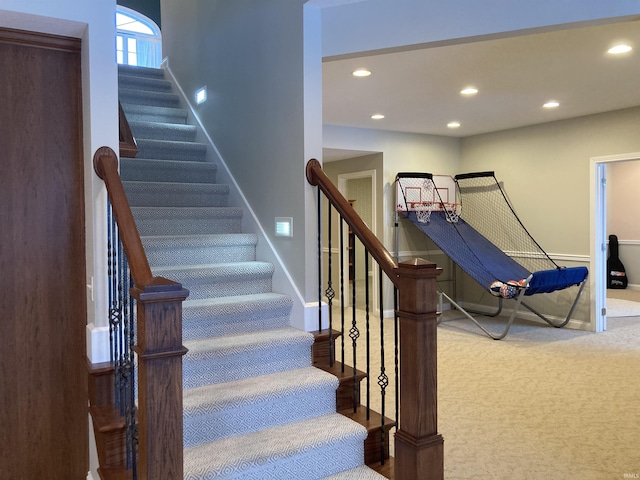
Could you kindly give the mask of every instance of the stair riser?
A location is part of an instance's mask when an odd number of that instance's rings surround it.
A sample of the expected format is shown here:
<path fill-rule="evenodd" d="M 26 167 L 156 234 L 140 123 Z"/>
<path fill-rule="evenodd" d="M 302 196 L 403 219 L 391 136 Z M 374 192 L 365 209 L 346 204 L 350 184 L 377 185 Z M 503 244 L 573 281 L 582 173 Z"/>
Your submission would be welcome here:
<path fill-rule="evenodd" d="M 152 106 L 123 103 L 122 104 L 123 109 L 129 122 L 153 122 L 177 124 L 186 125 L 188 116 L 187 111 L 179 108 L 163 107 Z"/>
<path fill-rule="evenodd" d="M 134 121 L 130 121 L 130 127 L 135 138 L 141 138 L 161 140 L 184 141 L 194 141 L 196 136 L 196 128 L 193 126 L 168 123 L 159 123 Z"/>
<path fill-rule="evenodd" d="M 118 69 L 119 75 L 131 75 L 141 77 L 145 77 L 159 79 L 165 79 L 165 70 L 156 68 L 134 66 L 124 65 L 118 65 Z"/>
<path fill-rule="evenodd" d="M 213 247 L 191 248 L 185 248 L 180 245 L 176 245 L 172 248 L 147 248 L 145 243 L 145 249 L 150 265 L 154 267 L 185 265 L 195 265 L 203 263 L 225 263 L 255 261 L 255 245 L 251 245 L 235 247 Z"/>
<path fill-rule="evenodd" d="M 302 394 L 297 391 L 275 397 L 260 398 L 255 403 L 245 404 L 238 406 L 234 405 L 213 413 L 194 416 L 185 416 L 184 423 L 184 430 L 185 448 L 235 435 L 239 435 L 296 421 L 331 413 L 335 411 L 333 403 L 330 399 L 333 392 L 332 384 L 308 390 Z"/>
<path fill-rule="evenodd" d="M 185 166 L 185 162 L 173 162 L 165 160 L 121 159 L 121 176 L 123 180 L 136 181 L 163 182 L 174 183 L 172 182 L 191 183 L 216 183 L 217 175 L 217 169 L 215 164 L 204 162 L 191 162 L 193 163 Z"/>
<path fill-rule="evenodd" d="M 223 185 L 177 184 L 154 184 L 134 183 L 124 182 L 125 191 L 128 199 L 131 206 L 144 207 L 224 207 L 228 206 L 228 187 Z"/>
<path fill-rule="evenodd" d="M 243 349 L 236 352 L 225 352 L 208 359 L 192 360 L 188 353 L 184 358 L 183 363 L 183 388 L 193 388 L 247 378 L 254 376 L 263 375 L 310 366 L 308 344 L 288 345 L 287 356 L 283 357 L 280 349 L 276 346 L 261 346 L 250 351 Z"/>
<path fill-rule="evenodd" d="M 178 108 L 180 105 L 179 97 L 175 94 L 171 93 L 141 91 L 119 87 L 119 98 L 122 103 L 162 107 Z"/>
<path fill-rule="evenodd" d="M 120 74 L 118 78 L 118 83 L 119 87 L 129 89 L 170 93 L 172 89 L 171 83 L 163 78 L 158 78 L 141 76 L 127 75 Z"/>
<path fill-rule="evenodd" d="M 208 209 L 194 209 L 184 212 L 166 211 L 162 209 L 149 209 L 142 207 L 131 207 L 140 235 L 144 236 L 161 235 L 186 235 L 209 234 L 222 234 L 241 233 L 242 212 L 231 208 L 229 212 L 215 213 L 210 213 Z"/>
<path fill-rule="evenodd" d="M 217 337 L 277 328 L 282 328 L 289 325 L 290 315 L 290 309 L 272 309 L 264 308 L 253 313 L 236 313 L 220 314 L 212 313 L 205 308 L 184 308 L 183 313 L 183 337 L 184 341 L 200 338 Z"/>
<path fill-rule="evenodd" d="M 202 162 L 206 160 L 206 145 L 192 142 L 163 142 L 155 140 L 137 139 L 137 145 L 139 150 L 138 155 L 139 158 L 147 158 L 159 160 L 189 161 L 196 162 Z"/>
<path fill-rule="evenodd" d="M 189 299 L 196 300 L 210 298 L 217 298 L 234 295 L 246 295 L 262 293 L 267 293 L 272 291 L 272 284 L 271 277 L 265 278 L 255 278 L 219 279 L 214 279 L 197 283 L 193 282 L 189 278 L 183 279 L 179 276 L 173 275 L 171 279 L 180 283 L 190 291 Z"/>
<path fill-rule="evenodd" d="M 320 448 L 302 452 L 297 455 L 282 459 L 275 465 L 258 466 L 244 471 L 237 477 L 246 480 L 263 480 L 267 478 L 306 479 L 321 479 L 348 469 L 355 468 L 361 465 L 363 452 L 362 441 L 358 439 L 351 442 L 341 442 L 330 447 Z M 194 480 L 218 478 L 214 476 L 199 476 L 185 475 L 185 480 Z"/>

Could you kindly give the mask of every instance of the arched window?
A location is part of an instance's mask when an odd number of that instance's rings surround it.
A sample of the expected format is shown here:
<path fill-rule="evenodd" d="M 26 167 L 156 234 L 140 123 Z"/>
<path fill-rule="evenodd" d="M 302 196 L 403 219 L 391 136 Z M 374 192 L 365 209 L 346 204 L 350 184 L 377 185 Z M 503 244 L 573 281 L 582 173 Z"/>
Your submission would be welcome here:
<path fill-rule="evenodd" d="M 116 52 L 118 64 L 132 65 L 159 68 L 162 60 L 162 52 L 161 33 L 157 24 L 147 17 L 127 7 L 117 6 L 116 13 Z"/>

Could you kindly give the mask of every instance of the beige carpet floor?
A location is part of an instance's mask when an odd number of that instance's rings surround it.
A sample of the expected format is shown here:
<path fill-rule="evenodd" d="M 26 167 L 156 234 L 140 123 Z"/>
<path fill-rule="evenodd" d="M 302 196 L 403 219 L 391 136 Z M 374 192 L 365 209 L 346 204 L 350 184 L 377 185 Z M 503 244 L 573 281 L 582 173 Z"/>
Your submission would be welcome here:
<path fill-rule="evenodd" d="M 526 321 L 516 321 L 505 340 L 494 341 L 483 335 L 471 322 L 464 320 L 446 321 L 456 312 L 448 312 L 438 329 L 438 402 L 439 430 L 445 441 L 445 478 L 449 480 L 525 479 L 530 480 L 568 479 L 597 480 L 640 478 L 640 317 L 609 318 L 607 331 L 599 334 L 551 327 Z M 391 381 L 387 391 L 386 416 L 394 417 L 393 340 L 392 318 L 385 321 L 385 369 Z M 379 321 L 371 314 L 371 367 L 375 379 L 380 369 L 379 355 Z M 364 313 L 357 309 L 357 324 L 361 331 L 358 350 L 358 368 L 365 368 Z M 380 398 L 373 380 L 371 407 L 380 411 Z M 505 318 L 487 320 L 496 331 L 503 329 Z M 351 311 L 347 308 L 347 325 L 351 324 Z M 347 340 L 346 359 L 351 355 Z"/>

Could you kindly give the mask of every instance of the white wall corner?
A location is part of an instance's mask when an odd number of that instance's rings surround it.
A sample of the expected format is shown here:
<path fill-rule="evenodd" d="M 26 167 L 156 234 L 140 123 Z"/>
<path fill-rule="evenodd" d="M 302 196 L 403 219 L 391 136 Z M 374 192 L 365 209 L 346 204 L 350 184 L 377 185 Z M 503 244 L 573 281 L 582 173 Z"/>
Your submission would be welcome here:
<path fill-rule="evenodd" d="M 110 361 L 110 352 L 109 327 L 96 327 L 93 323 L 89 323 L 86 328 L 86 347 L 88 360 L 92 363 L 101 363 Z"/>
<path fill-rule="evenodd" d="M 319 309 L 318 302 L 309 302 L 305 304 L 304 311 L 304 331 L 318 331 L 318 315 L 321 314 L 321 323 L 322 329 L 328 328 L 328 306 L 324 301 L 321 304 Z"/>

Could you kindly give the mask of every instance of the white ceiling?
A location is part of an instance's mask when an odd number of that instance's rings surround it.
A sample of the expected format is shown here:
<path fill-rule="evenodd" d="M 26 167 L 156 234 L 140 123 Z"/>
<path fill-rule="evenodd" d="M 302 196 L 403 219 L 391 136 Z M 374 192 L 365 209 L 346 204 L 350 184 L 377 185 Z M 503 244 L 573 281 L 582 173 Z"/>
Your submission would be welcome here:
<path fill-rule="evenodd" d="M 325 61 L 323 65 L 323 123 L 328 124 L 398 131 L 462 137 L 626 108 L 640 105 L 640 20 L 617 23 L 458 44 L 406 50 Z M 631 53 L 616 57 L 606 54 L 609 47 L 623 40 L 635 48 Z M 479 94 L 469 98 L 458 94 L 461 89 L 471 85 L 479 89 Z M 352 71 L 363 67 L 372 71 L 372 75 L 365 78 L 352 77 Z M 551 99 L 560 102 L 560 107 L 553 110 L 542 109 L 542 104 Z M 458 120 L 463 126 L 454 130 L 447 128 L 447 122 Z M 377 122 L 369 117 L 375 113 L 383 113 L 385 118 Z"/>

